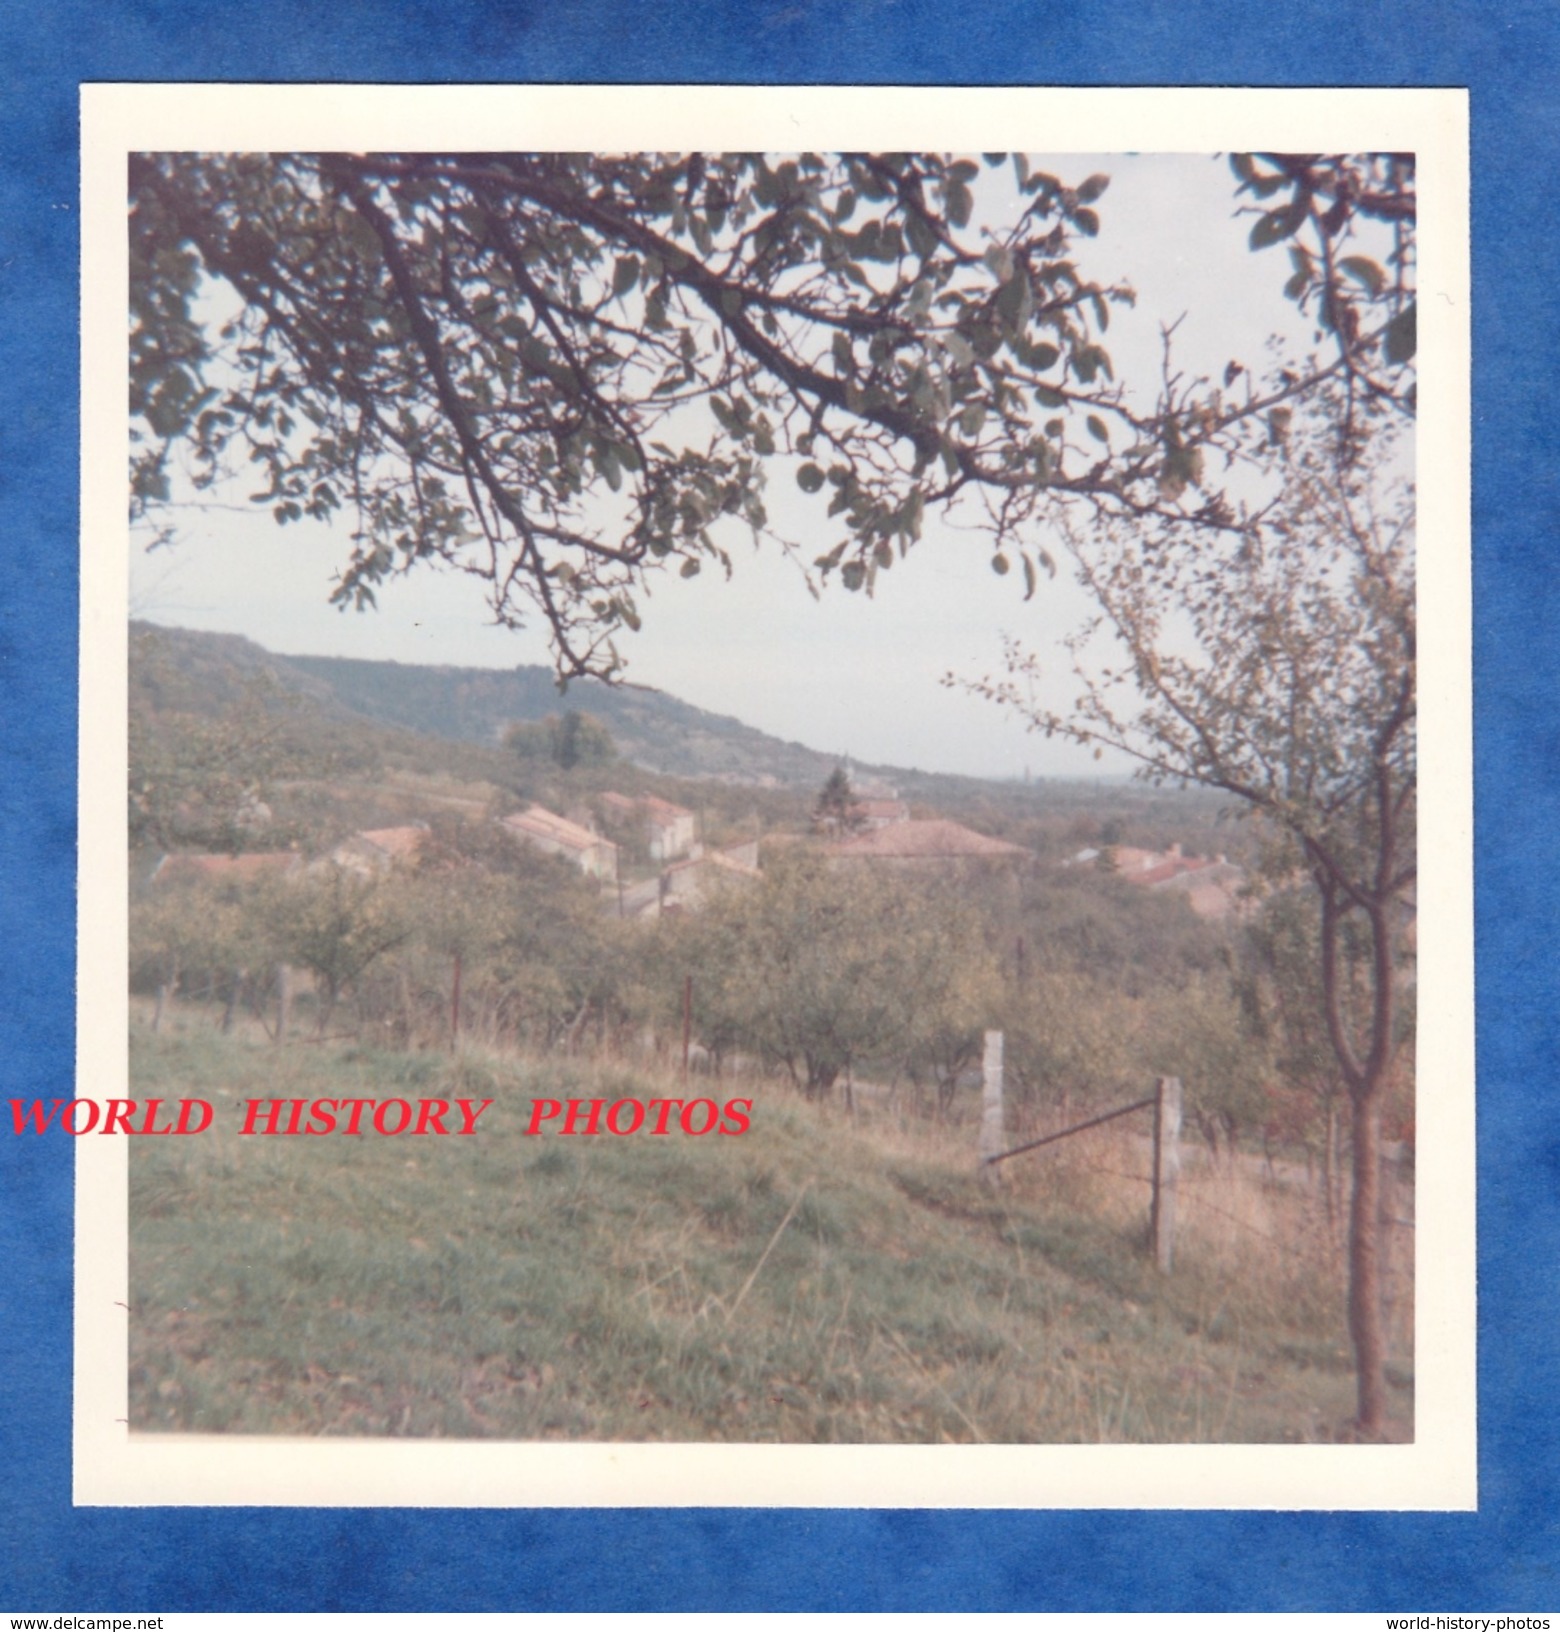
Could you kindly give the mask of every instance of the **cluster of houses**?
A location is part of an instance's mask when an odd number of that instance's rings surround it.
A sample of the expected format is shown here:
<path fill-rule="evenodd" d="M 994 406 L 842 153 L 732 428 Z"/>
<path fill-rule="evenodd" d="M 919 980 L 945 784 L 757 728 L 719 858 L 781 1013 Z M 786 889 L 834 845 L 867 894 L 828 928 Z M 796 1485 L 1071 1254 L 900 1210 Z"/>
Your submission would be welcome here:
<path fill-rule="evenodd" d="M 618 917 L 645 917 L 695 909 L 718 887 L 755 881 L 762 875 L 759 838 L 722 848 L 702 843 L 696 813 L 653 795 L 630 796 L 610 791 L 597 799 L 595 808 L 565 816 L 535 803 L 496 820 L 499 828 L 516 842 L 563 859 L 602 886 L 604 910 Z M 848 829 L 814 839 L 825 854 L 838 861 L 890 865 L 917 872 L 947 871 L 970 864 L 1002 863 L 1030 858 L 1032 852 L 943 818 L 915 819 L 902 801 L 885 796 L 856 800 Z M 412 863 L 429 830 L 424 823 L 357 831 L 312 860 L 295 851 L 256 852 L 239 855 L 176 853 L 163 856 L 152 876 L 153 884 L 217 878 L 245 880 L 338 868 L 367 878 Z M 775 834 L 761 841 L 765 846 L 801 842 L 799 835 Z M 625 850 L 631 846 L 641 865 L 625 864 Z M 603 826 L 618 834 L 621 843 L 600 830 Z M 650 876 L 642 876 L 645 857 L 651 866 Z"/>
<path fill-rule="evenodd" d="M 566 818 L 535 805 L 501 820 L 506 831 L 546 852 L 566 858 L 583 873 L 608 885 L 607 906 L 620 917 L 642 917 L 697 908 L 715 887 L 754 881 L 761 876 L 761 841 L 756 838 L 726 848 L 707 846 L 699 839 L 695 813 L 654 796 L 633 798 L 610 791 L 597 801 L 605 816 L 620 833 L 641 823 L 645 850 L 656 869 L 652 876 L 631 881 L 623 877 L 620 846 L 602 834 L 592 821 Z M 914 820 L 906 804 L 894 797 L 874 797 L 854 802 L 850 832 L 823 841 L 824 852 L 841 861 L 883 862 L 920 870 L 945 870 L 956 863 L 1026 859 L 1032 852 L 944 819 Z M 762 844 L 796 842 L 796 835 L 771 835 Z"/>
<path fill-rule="evenodd" d="M 695 909 L 716 887 L 753 881 L 761 877 L 760 839 L 721 848 L 703 844 L 696 813 L 659 796 L 608 791 L 567 817 L 536 803 L 498 819 L 497 826 L 513 841 L 562 859 L 602 886 L 604 909 L 619 917 L 642 917 Z M 890 866 L 923 874 L 1019 862 L 1033 853 L 945 818 L 915 818 L 890 787 L 875 787 L 850 802 L 848 820 L 816 823 L 813 840 L 832 860 Z M 366 878 L 415 861 L 429 830 L 424 823 L 358 830 L 313 860 L 293 850 L 227 855 L 178 853 L 163 856 L 152 876 L 154 885 L 197 879 L 249 880 L 334 867 Z M 1195 913 L 1212 919 L 1234 913 L 1245 873 L 1222 856 L 1189 857 L 1178 842 L 1162 852 L 1123 846 L 1083 849 L 1063 865 L 1107 869 L 1138 888 L 1181 893 Z M 801 842 L 799 835 L 773 834 L 761 841 L 766 846 Z"/>
<path fill-rule="evenodd" d="M 1192 910 L 1204 918 L 1223 919 L 1236 910 L 1240 890 L 1245 882 L 1245 872 L 1221 854 L 1210 858 L 1184 855 L 1181 844 L 1174 843 L 1162 853 L 1123 845 L 1084 849 L 1068 859 L 1068 866 L 1092 866 L 1113 872 L 1127 882 L 1145 889 L 1183 894 Z"/>

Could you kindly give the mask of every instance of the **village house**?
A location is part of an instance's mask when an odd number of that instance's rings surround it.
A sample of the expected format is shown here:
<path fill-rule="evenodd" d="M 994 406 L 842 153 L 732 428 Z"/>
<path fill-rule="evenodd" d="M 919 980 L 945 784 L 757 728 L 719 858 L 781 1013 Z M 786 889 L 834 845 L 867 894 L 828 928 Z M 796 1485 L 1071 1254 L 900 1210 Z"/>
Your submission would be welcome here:
<path fill-rule="evenodd" d="M 758 859 L 758 844 L 756 840 L 724 850 L 706 851 L 697 848 L 694 856 L 667 866 L 656 877 L 619 889 L 614 915 L 622 917 L 653 917 L 668 912 L 699 910 L 720 887 L 757 882 L 761 877 Z"/>
<path fill-rule="evenodd" d="M 695 845 L 697 822 L 693 812 L 652 795 L 647 795 L 640 802 L 647 824 L 651 859 L 660 862 L 672 861 L 689 854 Z"/>
<path fill-rule="evenodd" d="M 703 905 L 714 891 L 734 885 L 739 886 L 756 883 L 762 876 L 758 867 L 730 853 L 719 851 L 708 851 L 696 857 L 676 863 L 666 868 L 660 877 L 659 911 L 691 910 Z"/>
<path fill-rule="evenodd" d="M 654 862 L 669 862 L 690 854 L 696 845 L 697 819 L 693 812 L 653 795 L 630 797 L 614 791 L 600 795 L 600 803 L 606 820 L 626 825 L 636 820 L 642 821 L 649 857 Z"/>
<path fill-rule="evenodd" d="M 176 852 L 164 854 L 150 876 L 150 882 L 158 887 L 201 881 L 209 882 L 222 881 L 251 883 L 268 876 L 283 876 L 301 868 L 303 858 L 295 851 L 281 851 L 230 855 Z"/>
<path fill-rule="evenodd" d="M 1221 920 L 1237 910 L 1239 892 L 1245 882 L 1244 870 L 1228 861 L 1226 856 L 1191 858 L 1182 856 L 1179 845 L 1174 845 L 1163 860 L 1133 876 L 1132 882 L 1155 891 L 1183 894 L 1194 912 L 1205 918 Z"/>
<path fill-rule="evenodd" d="M 595 832 L 534 804 L 523 811 L 504 817 L 500 824 L 512 837 L 546 853 L 564 857 L 587 876 L 614 882 L 618 876 L 618 846 Z"/>
<path fill-rule="evenodd" d="M 856 823 L 861 829 L 874 830 L 910 821 L 909 807 L 901 800 L 890 798 L 861 798 L 856 801 Z"/>
<path fill-rule="evenodd" d="M 827 854 L 839 861 L 881 863 L 921 871 L 951 871 L 968 864 L 1008 863 L 1029 858 L 1032 853 L 1021 846 L 984 835 L 949 819 L 905 820 L 870 829 L 827 846 Z"/>
<path fill-rule="evenodd" d="M 1179 841 L 1162 853 L 1126 846 L 1117 846 L 1079 851 L 1066 865 L 1094 865 L 1115 873 L 1125 881 L 1138 887 L 1183 894 L 1194 912 L 1205 918 L 1224 919 L 1237 909 L 1239 891 L 1245 882 L 1245 872 L 1221 854 L 1215 857 L 1187 857 Z"/>
<path fill-rule="evenodd" d="M 359 831 L 341 842 L 330 851 L 326 860 L 361 877 L 369 877 L 389 871 L 396 864 L 415 865 L 419 848 L 428 835 L 429 829 L 425 823 Z"/>

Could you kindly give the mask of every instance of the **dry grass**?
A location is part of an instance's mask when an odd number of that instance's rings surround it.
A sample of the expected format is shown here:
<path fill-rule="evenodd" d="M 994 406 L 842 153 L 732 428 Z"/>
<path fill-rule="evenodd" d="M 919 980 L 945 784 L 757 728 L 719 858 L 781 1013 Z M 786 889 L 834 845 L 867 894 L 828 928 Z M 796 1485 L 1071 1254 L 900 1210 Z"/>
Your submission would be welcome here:
<path fill-rule="evenodd" d="M 470 1437 L 861 1442 L 1294 1441 L 1333 1438 L 1351 1411 L 1337 1246 L 1304 1233 L 1307 1198 L 1242 1170 L 1187 1173 L 1176 1274 L 1164 1279 L 1147 1262 L 1144 1145 L 1134 1134 L 1091 1135 L 1008 1165 L 1011 1182 L 994 1191 L 974 1177 L 973 1127 L 925 1123 L 864 1094 L 856 1112 L 805 1103 L 780 1084 L 757 1085 L 753 1132 L 741 1138 L 525 1139 L 531 1096 L 681 1094 L 677 1079 L 623 1066 L 386 1054 L 351 1048 L 275 1048 L 220 1035 L 188 1010 L 171 1036 L 137 1036 L 132 1071 L 140 1094 L 199 1094 L 217 1104 L 217 1128 L 197 1139 L 137 1142 L 132 1151 L 132 1420 L 138 1428 Z M 235 1102 L 248 1095 L 410 1097 L 474 1093 L 497 1101 L 474 1139 L 239 1139 Z"/>

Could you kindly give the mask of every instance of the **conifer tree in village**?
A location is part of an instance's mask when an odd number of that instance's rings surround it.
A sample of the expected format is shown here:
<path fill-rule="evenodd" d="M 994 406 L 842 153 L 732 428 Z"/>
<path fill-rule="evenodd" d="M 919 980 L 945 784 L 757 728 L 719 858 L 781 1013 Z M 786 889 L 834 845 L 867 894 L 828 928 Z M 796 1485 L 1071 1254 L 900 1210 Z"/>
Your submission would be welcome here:
<path fill-rule="evenodd" d="M 821 833 L 840 836 L 855 832 L 864 824 L 864 810 L 854 794 L 848 773 L 843 765 L 836 765 L 824 783 L 815 802 L 811 818 L 813 827 Z"/>

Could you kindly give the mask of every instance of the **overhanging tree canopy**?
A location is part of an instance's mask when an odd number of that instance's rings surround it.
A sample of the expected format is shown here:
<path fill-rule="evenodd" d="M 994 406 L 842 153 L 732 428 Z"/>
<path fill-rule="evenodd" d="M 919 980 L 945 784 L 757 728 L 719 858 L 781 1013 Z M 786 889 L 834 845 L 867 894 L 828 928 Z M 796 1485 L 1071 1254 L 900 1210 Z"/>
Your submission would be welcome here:
<path fill-rule="evenodd" d="M 500 622 L 545 621 L 562 676 L 618 671 L 614 634 L 639 625 L 638 593 L 656 565 L 693 575 L 710 559 L 730 567 L 719 526 L 728 516 L 766 532 L 765 467 L 779 457 L 802 493 L 816 496 L 826 546 L 813 567 L 863 589 L 919 538 L 929 513 L 958 506 L 988 534 L 997 571 L 1019 564 L 1029 594 L 1047 560 L 1029 524 L 1061 502 L 1238 525 L 1239 509 L 1205 482 L 1205 448 L 1239 453 L 1238 429 L 1301 394 L 1317 373 L 1343 373 L 1369 412 L 1404 401 L 1411 368 L 1412 161 L 1273 156 L 1238 161 L 1241 188 L 1260 200 L 1254 246 L 1290 241 L 1298 266 L 1288 294 L 1314 307 L 1336 355 L 1266 391 L 1232 373 L 1222 385 L 1167 377 L 1153 413 L 1129 412 L 1102 341 L 1113 307 L 1132 293 L 1082 276 L 1071 246 L 1097 230 L 1103 174 L 1069 184 L 1019 156 L 457 154 L 137 155 L 130 169 L 132 504 L 142 513 L 171 497 L 170 453 L 187 446 L 197 486 L 248 465 L 279 521 L 352 515 L 352 544 L 335 595 L 342 604 L 368 604 L 383 578 L 435 559 L 480 577 Z M 1338 252 L 1357 222 L 1400 222 L 1390 265 Z M 204 298 L 208 277 L 230 286 L 240 309 L 223 322 Z"/>

